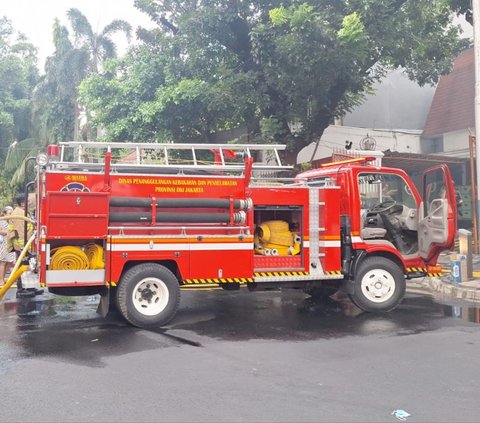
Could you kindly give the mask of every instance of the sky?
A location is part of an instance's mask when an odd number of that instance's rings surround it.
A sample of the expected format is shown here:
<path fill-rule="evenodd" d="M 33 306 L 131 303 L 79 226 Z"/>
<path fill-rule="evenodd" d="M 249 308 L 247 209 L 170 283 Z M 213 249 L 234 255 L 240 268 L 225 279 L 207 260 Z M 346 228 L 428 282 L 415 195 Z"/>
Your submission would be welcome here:
<path fill-rule="evenodd" d="M 0 16 L 5 16 L 10 19 L 15 30 L 22 32 L 27 36 L 30 42 L 38 48 L 39 66 L 42 70 L 46 57 L 53 53 L 52 30 L 53 23 L 56 16 L 64 24 L 68 26 L 68 21 L 66 15 L 67 10 L 71 8 L 77 8 L 87 17 L 95 32 L 99 32 L 114 19 L 123 19 L 130 23 L 135 30 L 139 26 L 150 28 L 154 26 L 148 17 L 133 6 L 134 0 L 0 0 Z M 117 45 L 120 54 L 128 47 L 124 36 L 119 35 L 113 38 Z"/>

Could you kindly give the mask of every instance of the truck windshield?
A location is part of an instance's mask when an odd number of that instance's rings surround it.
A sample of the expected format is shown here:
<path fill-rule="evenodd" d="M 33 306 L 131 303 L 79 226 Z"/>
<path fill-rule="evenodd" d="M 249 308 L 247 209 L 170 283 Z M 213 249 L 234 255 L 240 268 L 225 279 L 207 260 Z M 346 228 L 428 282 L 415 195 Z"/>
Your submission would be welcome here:
<path fill-rule="evenodd" d="M 381 203 L 394 200 L 397 204 L 405 206 L 411 209 L 416 209 L 417 205 L 409 186 L 401 176 L 395 174 L 381 173 L 361 173 L 358 177 L 358 183 L 362 209 L 369 209 Z"/>

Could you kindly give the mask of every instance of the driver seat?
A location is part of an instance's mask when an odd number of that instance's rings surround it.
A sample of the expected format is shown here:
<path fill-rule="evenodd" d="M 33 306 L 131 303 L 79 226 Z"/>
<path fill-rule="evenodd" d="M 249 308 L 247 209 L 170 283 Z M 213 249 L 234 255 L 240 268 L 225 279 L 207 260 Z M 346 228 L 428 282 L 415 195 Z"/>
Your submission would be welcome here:
<path fill-rule="evenodd" d="M 388 231 L 384 228 L 376 227 L 366 227 L 361 230 L 361 235 L 362 239 L 375 239 L 384 238 L 387 232 Z"/>

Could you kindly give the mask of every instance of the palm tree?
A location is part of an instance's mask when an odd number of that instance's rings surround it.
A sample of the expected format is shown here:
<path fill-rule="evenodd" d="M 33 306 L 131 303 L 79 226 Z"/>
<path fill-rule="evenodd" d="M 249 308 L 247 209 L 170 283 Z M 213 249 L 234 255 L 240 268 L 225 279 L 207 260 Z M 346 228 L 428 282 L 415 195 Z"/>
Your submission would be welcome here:
<path fill-rule="evenodd" d="M 110 36 L 117 32 L 123 32 L 130 42 L 132 28 L 130 24 L 123 20 L 116 19 L 111 22 L 99 33 L 94 32 L 91 25 L 86 17 L 77 8 L 72 8 L 68 10 L 67 15 L 73 30 L 77 47 L 86 48 L 90 55 L 90 60 L 89 73 L 98 73 L 105 59 L 116 57 L 116 47 Z"/>
<path fill-rule="evenodd" d="M 86 71 L 87 75 L 97 74 L 103 69 L 103 62 L 107 59 L 116 57 L 116 46 L 110 37 L 117 32 L 123 32 L 129 42 L 130 41 L 132 28 L 130 24 L 126 21 L 117 19 L 112 21 L 99 33 L 94 32 L 91 25 L 88 20 L 82 12 L 75 8 L 70 8 L 67 13 L 75 38 L 76 47 L 87 52 L 89 56 L 89 62 Z M 94 128 L 94 138 L 96 138 L 98 128 Z M 78 139 L 79 131 L 75 131 L 75 139 Z M 85 110 L 88 122 L 89 115 L 88 110 Z"/>
<path fill-rule="evenodd" d="M 85 49 L 78 49 L 74 47 L 69 38 L 68 30 L 56 19 L 53 26 L 53 40 L 55 51 L 53 55 L 48 57 L 45 66 L 45 73 L 37 84 L 33 93 L 32 106 L 32 112 L 33 136 L 11 144 L 8 150 L 5 162 L 5 171 L 12 173 L 11 185 L 18 185 L 25 179 L 25 158 L 34 156 L 49 144 L 64 140 L 78 139 L 79 128 L 78 126 L 80 105 L 78 103 L 78 93 L 77 88 L 80 83 L 87 75 L 87 70 L 89 63 L 89 55 Z"/>
<path fill-rule="evenodd" d="M 84 78 L 101 70 L 104 60 L 116 56 L 116 47 L 110 36 L 117 32 L 123 32 L 129 41 L 131 36 L 131 25 L 122 20 L 114 20 L 103 29 L 101 33 L 94 33 L 90 24 L 85 16 L 77 9 L 72 8 L 67 13 L 73 32 L 75 44 L 71 42 L 67 28 L 56 19 L 53 26 L 53 40 L 55 47 L 55 53 L 48 58 L 45 67 L 45 75 L 36 87 L 33 100 L 33 121 L 36 128 L 36 136 L 12 144 L 8 150 L 6 160 L 5 169 L 13 173 L 11 185 L 20 183 L 24 177 L 24 165 L 26 157 L 34 155 L 48 144 L 67 139 L 79 140 L 79 118 L 81 107 L 78 100 L 78 87 Z"/>

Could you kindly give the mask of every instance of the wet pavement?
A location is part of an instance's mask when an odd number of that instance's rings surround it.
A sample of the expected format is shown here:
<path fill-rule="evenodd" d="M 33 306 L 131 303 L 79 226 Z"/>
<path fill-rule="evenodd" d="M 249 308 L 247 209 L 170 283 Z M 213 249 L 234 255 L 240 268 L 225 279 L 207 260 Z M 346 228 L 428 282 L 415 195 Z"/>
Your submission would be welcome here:
<path fill-rule="evenodd" d="M 477 397 L 480 386 L 480 310 L 477 304 L 448 299 L 442 304 L 427 295 L 411 292 L 399 308 L 388 314 L 364 314 L 346 298 L 314 300 L 298 291 L 241 292 L 213 291 L 182 291 L 181 307 L 175 319 L 167 328 L 150 331 L 133 328 L 114 312 L 103 319 L 95 313 L 97 302 L 88 297 L 56 297 L 47 293 L 34 299 L 15 299 L 13 290 L 0 306 L 0 396 L 4 400 L 0 412 L 0 421 L 397 421 L 392 410 L 402 409 L 411 414 L 407 421 L 478 421 L 480 413 Z"/>

